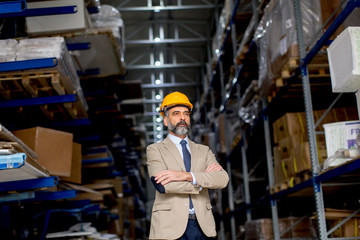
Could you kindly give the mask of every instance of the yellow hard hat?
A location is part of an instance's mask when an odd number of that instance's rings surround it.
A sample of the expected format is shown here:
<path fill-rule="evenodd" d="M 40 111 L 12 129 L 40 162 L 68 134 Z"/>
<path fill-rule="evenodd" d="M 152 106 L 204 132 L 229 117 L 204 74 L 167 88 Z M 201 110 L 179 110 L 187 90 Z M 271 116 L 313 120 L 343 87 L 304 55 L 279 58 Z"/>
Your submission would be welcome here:
<path fill-rule="evenodd" d="M 172 107 L 182 105 L 188 108 L 191 112 L 193 108 L 193 106 L 190 102 L 187 96 L 182 93 L 178 92 L 173 92 L 165 96 L 165 97 L 160 107 L 160 112 L 161 116 L 165 117 L 164 116 L 165 111 Z"/>

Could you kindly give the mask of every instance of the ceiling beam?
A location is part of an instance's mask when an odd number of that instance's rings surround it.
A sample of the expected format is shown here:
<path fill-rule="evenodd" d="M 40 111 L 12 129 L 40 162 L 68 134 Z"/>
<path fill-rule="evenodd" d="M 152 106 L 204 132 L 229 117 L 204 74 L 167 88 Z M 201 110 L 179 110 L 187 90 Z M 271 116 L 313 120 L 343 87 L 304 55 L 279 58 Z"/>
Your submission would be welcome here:
<path fill-rule="evenodd" d="M 183 5 L 159 6 L 153 6 L 133 7 L 120 7 L 116 8 L 121 12 L 130 11 L 152 11 L 156 12 L 161 11 L 188 10 L 210 9 L 216 8 L 215 7 L 215 5 L 211 4 L 211 5 Z"/>
<path fill-rule="evenodd" d="M 196 82 L 192 82 L 188 83 L 188 82 L 186 83 L 166 83 L 158 85 L 152 84 L 142 84 L 142 88 L 145 89 L 163 88 L 167 88 L 188 87 L 198 86 L 201 84 Z"/>
<path fill-rule="evenodd" d="M 131 70 L 148 69 L 162 69 L 181 68 L 191 68 L 202 67 L 203 64 L 201 63 L 177 63 L 175 64 L 163 64 L 158 66 L 150 64 L 138 65 L 129 65 L 125 68 L 127 68 L 127 70 Z"/>
<path fill-rule="evenodd" d="M 207 42 L 211 40 L 212 39 L 208 38 L 203 37 L 201 38 L 186 38 L 180 39 L 182 38 L 172 39 L 161 39 L 160 41 L 150 40 L 126 40 L 125 42 L 127 45 L 132 44 L 132 45 L 139 44 L 139 45 L 144 44 L 160 44 L 179 43 L 190 43 L 203 42 Z"/>

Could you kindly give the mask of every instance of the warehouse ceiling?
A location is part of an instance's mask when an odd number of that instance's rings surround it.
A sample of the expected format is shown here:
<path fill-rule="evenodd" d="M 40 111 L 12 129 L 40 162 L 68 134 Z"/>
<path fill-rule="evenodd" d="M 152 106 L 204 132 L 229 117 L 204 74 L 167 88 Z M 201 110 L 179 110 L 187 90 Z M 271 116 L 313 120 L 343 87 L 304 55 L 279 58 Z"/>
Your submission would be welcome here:
<path fill-rule="evenodd" d="M 219 1 L 214 0 L 208 1 L 195 0 L 191 1 L 121 1 L 116 5 L 112 3 L 120 12 L 125 25 L 126 46 L 125 59 L 127 73 L 126 82 L 140 82 L 142 87 L 144 110 L 144 114 L 137 117 L 137 124 L 141 123 L 142 128 L 146 133 L 146 142 L 150 143 L 162 140 L 166 133 L 162 125 L 157 109 L 161 103 L 164 96 L 173 91 L 180 91 L 185 93 L 193 103 L 200 98 L 201 90 L 200 88 L 204 70 L 202 67 L 208 62 L 208 48 L 211 41 L 211 29 L 214 29 L 215 19 L 215 13 L 220 5 Z"/>
<path fill-rule="evenodd" d="M 211 65 L 211 51 L 212 37 L 216 29 L 219 14 L 225 1 L 213 0 L 127 0 L 118 1 L 110 0 L 102 0 L 100 4 L 110 4 L 119 10 L 125 26 L 125 42 L 126 46 L 125 57 L 126 72 L 125 83 L 141 84 L 144 113 L 136 115 L 136 125 L 146 133 L 146 144 L 162 140 L 168 134 L 162 125 L 158 110 L 164 96 L 173 91 L 180 91 L 187 95 L 192 103 L 199 103 L 203 90 L 203 83 L 206 72 L 206 64 Z M 251 1 L 242 1 L 239 7 L 247 11 L 251 8 Z"/>

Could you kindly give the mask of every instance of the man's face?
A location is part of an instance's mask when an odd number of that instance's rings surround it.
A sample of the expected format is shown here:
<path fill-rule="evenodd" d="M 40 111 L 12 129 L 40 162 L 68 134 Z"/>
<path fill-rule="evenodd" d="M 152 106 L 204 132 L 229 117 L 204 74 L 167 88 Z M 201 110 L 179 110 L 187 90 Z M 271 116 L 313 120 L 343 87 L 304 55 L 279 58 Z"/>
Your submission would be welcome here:
<path fill-rule="evenodd" d="M 180 107 L 175 107 L 170 109 L 164 118 L 164 125 L 168 127 L 169 132 L 175 135 L 183 137 L 187 135 L 190 129 L 190 113 L 189 109 L 185 107 L 179 106 Z"/>

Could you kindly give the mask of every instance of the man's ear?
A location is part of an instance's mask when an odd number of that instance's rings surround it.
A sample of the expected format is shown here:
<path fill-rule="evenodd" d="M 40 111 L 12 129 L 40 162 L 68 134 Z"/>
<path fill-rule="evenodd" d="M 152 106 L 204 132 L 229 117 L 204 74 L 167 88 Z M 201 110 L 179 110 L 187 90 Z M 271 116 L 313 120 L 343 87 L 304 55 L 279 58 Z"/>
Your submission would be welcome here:
<path fill-rule="evenodd" d="M 168 117 L 164 116 L 163 123 L 166 127 L 168 127 L 167 118 Z"/>

